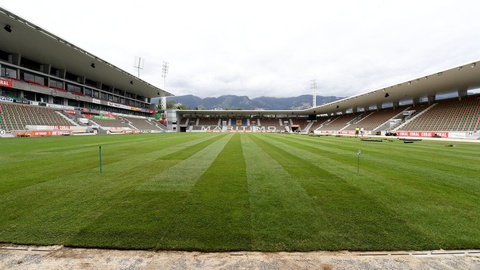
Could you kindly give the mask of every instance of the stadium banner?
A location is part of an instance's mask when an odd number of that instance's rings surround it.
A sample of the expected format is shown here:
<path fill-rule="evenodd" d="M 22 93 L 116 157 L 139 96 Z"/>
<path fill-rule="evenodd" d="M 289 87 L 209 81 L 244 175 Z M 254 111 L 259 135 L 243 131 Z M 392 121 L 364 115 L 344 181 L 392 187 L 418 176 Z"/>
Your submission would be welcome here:
<path fill-rule="evenodd" d="M 55 130 L 66 130 L 70 131 L 76 129 L 86 129 L 86 127 L 68 126 L 58 126 L 40 125 L 26 125 L 25 128 L 29 131 L 42 131 L 46 130 L 50 131 Z"/>
<path fill-rule="evenodd" d="M 64 110 L 64 112 L 71 115 L 75 115 L 76 113 L 76 111 L 74 110 Z"/>
<path fill-rule="evenodd" d="M 353 135 L 355 135 L 355 131 L 353 130 L 344 130 L 342 131 L 338 131 L 337 134 Z"/>
<path fill-rule="evenodd" d="M 451 138 L 459 138 L 463 139 L 468 137 L 469 135 L 472 136 L 473 134 L 473 132 L 449 132 L 448 137 Z"/>
<path fill-rule="evenodd" d="M 438 132 L 420 131 L 396 131 L 397 135 L 398 136 L 417 137 L 437 137 L 439 136 L 444 138 L 448 138 L 449 136 L 449 132 Z"/>
<path fill-rule="evenodd" d="M 36 137 L 55 136 L 59 136 L 70 135 L 73 133 L 70 131 L 32 131 L 28 132 L 20 132 L 15 135 L 18 137 Z"/>
<path fill-rule="evenodd" d="M 124 129 L 120 127 L 111 127 L 108 131 L 111 133 L 124 133 Z"/>
<path fill-rule="evenodd" d="M 46 104 L 46 107 L 57 109 L 72 110 L 76 109 L 74 108 L 76 107 L 68 106 L 61 105 L 55 104 Z"/>
<path fill-rule="evenodd" d="M 14 103 L 23 104 L 29 105 L 31 104 L 30 101 L 26 100 L 24 100 L 14 99 L 13 101 Z"/>
<path fill-rule="evenodd" d="M 250 133 L 255 131 L 251 130 L 241 129 L 243 130 L 232 130 L 229 132 L 242 133 Z"/>
<path fill-rule="evenodd" d="M 0 101 L 7 102 L 14 102 L 14 99 L 13 99 L 9 97 L 0 96 Z"/>
<path fill-rule="evenodd" d="M 331 134 L 329 135 L 335 134 L 335 131 L 327 130 L 322 130 L 321 129 L 320 134 Z"/>
<path fill-rule="evenodd" d="M 129 110 L 133 109 L 132 108 L 131 106 L 124 105 L 112 102 L 108 101 L 110 102 L 107 102 L 107 105 L 110 106 L 119 108 Z"/>
<path fill-rule="evenodd" d="M 93 98 L 92 99 L 92 103 L 99 104 L 101 104 L 101 101 L 97 99 Z"/>
<path fill-rule="evenodd" d="M 0 86 L 3 87 L 12 88 L 13 86 L 13 82 L 9 80 L 4 79 L 0 79 Z"/>
<path fill-rule="evenodd" d="M 138 134 L 143 133 L 139 130 L 123 130 L 123 134 Z"/>
<path fill-rule="evenodd" d="M 102 112 L 101 116 L 102 115 L 104 115 L 106 117 L 112 118 L 116 119 L 117 117 L 118 116 L 114 113 L 110 112 Z"/>
<path fill-rule="evenodd" d="M 99 116 L 93 115 L 92 117 L 93 119 L 108 120 L 116 120 L 116 118 L 115 117 L 103 116 Z"/>

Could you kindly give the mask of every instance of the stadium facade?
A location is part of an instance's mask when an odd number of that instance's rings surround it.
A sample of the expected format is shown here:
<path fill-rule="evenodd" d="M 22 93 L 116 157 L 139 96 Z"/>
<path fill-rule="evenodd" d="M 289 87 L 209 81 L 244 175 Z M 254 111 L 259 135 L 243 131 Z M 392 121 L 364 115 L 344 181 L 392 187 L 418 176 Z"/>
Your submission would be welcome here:
<path fill-rule="evenodd" d="M 1 72 L 0 85 L 0 101 L 35 106 L 42 106 L 54 109 L 74 111 L 81 108 L 83 113 L 95 116 L 104 116 L 109 113 L 148 117 L 153 117 L 155 112 L 155 105 L 150 102 L 153 97 L 166 97 L 172 94 L 148 83 L 124 71 L 110 63 L 84 50 L 24 19 L 0 7 L 0 23 L 2 28 L 0 32 L 0 68 Z"/>
<path fill-rule="evenodd" d="M 177 120 L 180 130 L 215 132 L 290 132 L 295 131 L 308 134 L 345 135 L 355 135 L 357 129 L 364 127 L 364 135 L 395 135 L 421 137 L 441 137 L 479 139 L 480 135 L 480 98 L 478 91 L 480 84 L 480 67 L 476 61 L 453 68 L 406 81 L 398 84 L 368 92 L 305 110 L 264 110 L 246 111 L 240 110 L 218 111 L 203 111 L 189 110 L 177 111 Z M 262 122 L 270 123 L 265 126 Z"/>

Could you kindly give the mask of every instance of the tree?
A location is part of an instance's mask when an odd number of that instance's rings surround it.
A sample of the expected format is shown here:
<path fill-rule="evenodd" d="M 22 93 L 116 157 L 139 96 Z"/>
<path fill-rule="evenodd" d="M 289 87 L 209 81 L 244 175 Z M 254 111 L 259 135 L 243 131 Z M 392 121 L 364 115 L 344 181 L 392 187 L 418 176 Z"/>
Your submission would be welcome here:
<path fill-rule="evenodd" d="M 177 107 L 177 109 L 182 110 L 187 110 L 188 109 L 185 105 L 181 104 L 178 104 Z"/>
<path fill-rule="evenodd" d="M 169 109 L 174 109 L 175 107 L 176 102 L 173 100 L 167 100 L 166 105 L 168 110 Z"/>

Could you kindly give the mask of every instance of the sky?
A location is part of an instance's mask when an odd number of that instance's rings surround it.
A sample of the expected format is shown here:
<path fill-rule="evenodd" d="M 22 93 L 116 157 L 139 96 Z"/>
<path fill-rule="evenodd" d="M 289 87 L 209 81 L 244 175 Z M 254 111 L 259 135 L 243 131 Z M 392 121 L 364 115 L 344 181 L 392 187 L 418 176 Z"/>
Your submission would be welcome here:
<path fill-rule="evenodd" d="M 283 97 L 293 97 L 312 93 L 311 81 L 316 80 L 318 95 L 344 97 L 368 92 L 448 69 L 480 60 L 480 20 L 478 16 L 480 0 L 405 0 L 399 1 L 377 0 L 327 0 L 169 0 L 138 0 L 134 1 L 116 0 L 90 0 L 76 1 L 54 0 L 2 0 L 0 6 L 108 62 L 136 76 L 135 57 L 142 57 L 144 63 L 140 78 L 177 96 L 190 94 L 202 97 L 217 97 L 223 95 Z M 162 62 L 168 62 L 169 68 L 165 80 L 162 76 Z"/>

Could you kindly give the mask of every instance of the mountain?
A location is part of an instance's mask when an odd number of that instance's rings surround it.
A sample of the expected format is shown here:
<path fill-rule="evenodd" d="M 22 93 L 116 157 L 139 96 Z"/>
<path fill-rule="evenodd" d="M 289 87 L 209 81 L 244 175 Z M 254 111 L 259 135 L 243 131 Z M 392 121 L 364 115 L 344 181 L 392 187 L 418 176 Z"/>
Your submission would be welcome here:
<path fill-rule="evenodd" d="M 218 97 L 212 97 L 202 98 L 192 95 L 181 96 L 167 97 L 167 101 L 173 101 L 182 104 L 188 108 L 193 109 L 196 107 L 200 109 L 205 109 L 209 110 L 216 109 L 234 109 L 253 110 L 257 109 L 274 110 L 298 110 L 310 108 L 312 107 L 312 95 L 303 95 L 296 97 L 277 98 L 273 97 L 260 97 L 252 99 L 246 96 L 226 95 Z M 317 105 L 319 105 L 332 102 L 344 98 L 331 96 L 325 97 L 321 96 L 317 96 Z M 152 102 L 157 103 L 158 101 L 154 99 Z"/>

